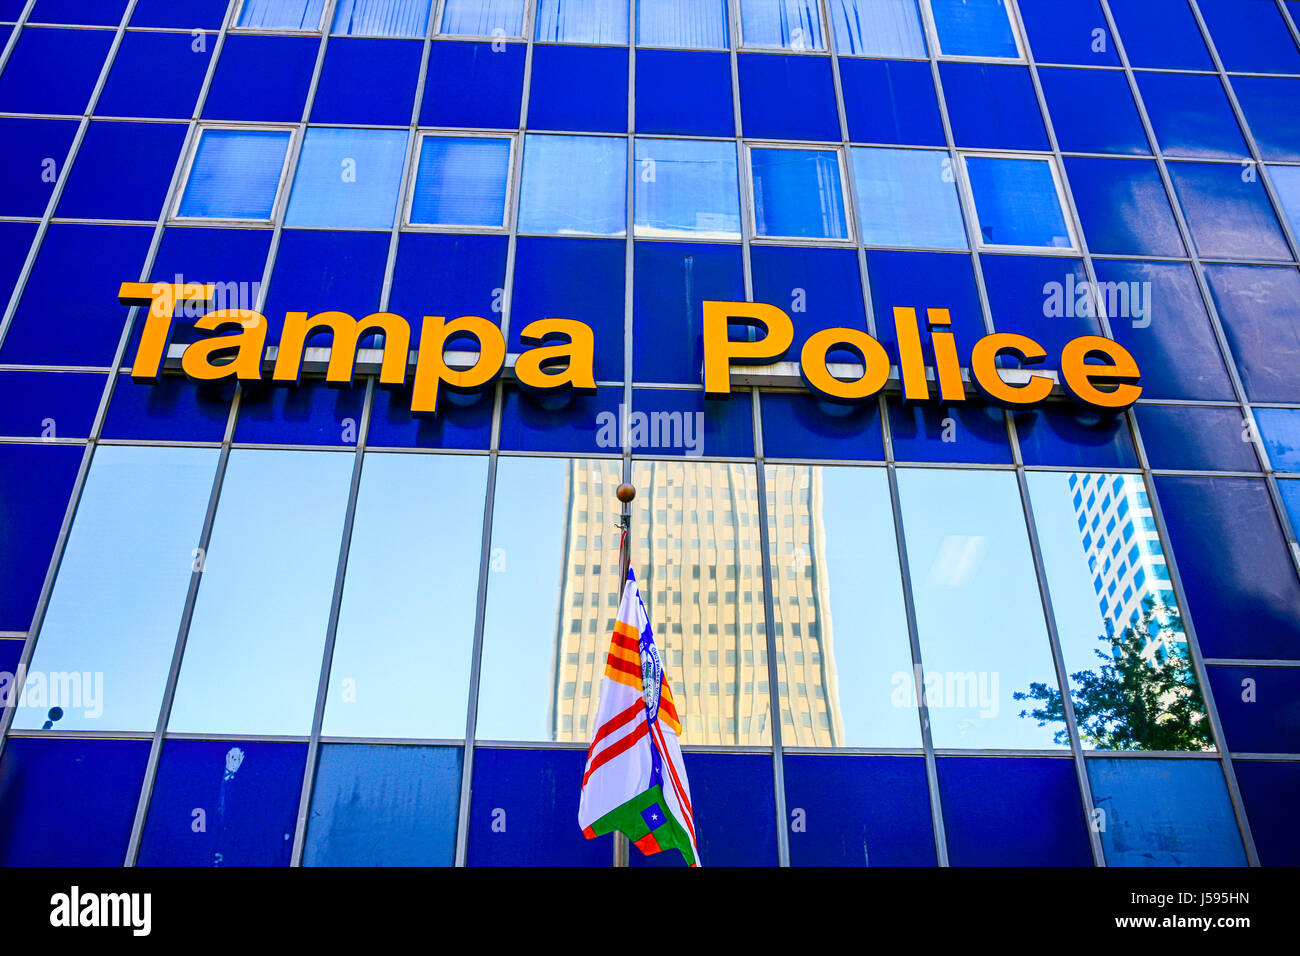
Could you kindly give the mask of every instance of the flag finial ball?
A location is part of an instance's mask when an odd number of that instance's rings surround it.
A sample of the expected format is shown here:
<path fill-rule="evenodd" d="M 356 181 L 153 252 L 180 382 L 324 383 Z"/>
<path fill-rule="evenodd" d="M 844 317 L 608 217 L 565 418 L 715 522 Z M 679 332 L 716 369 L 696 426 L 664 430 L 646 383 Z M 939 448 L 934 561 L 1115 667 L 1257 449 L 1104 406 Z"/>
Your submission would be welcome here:
<path fill-rule="evenodd" d="M 626 483 L 621 483 L 616 490 L 616 496 L 620 502 L 625 504 L 629 503 L 635 498 L 636 490 L 633 485 Z"/>

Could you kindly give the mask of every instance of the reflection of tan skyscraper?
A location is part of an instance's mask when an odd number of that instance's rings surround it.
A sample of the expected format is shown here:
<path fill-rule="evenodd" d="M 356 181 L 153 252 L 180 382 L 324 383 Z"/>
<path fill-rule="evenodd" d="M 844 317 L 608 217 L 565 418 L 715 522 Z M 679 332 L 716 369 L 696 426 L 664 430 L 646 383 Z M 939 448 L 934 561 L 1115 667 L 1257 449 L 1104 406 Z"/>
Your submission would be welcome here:
<path fill-rule="evenodd" d="M 633 472 L 632 559 L 682 719 L 685 744 L 765 745 L 771 738 L 761 547 L 755 468 L 751 465 L 674 460 L 635 462 Z M 784 741 L 792 745 L 830 746 L 842 738 L 833 662 L 821 522 L 820 474 L 813 468 L 784 466 L 770 470 L 769 519 L 774 545 L 775 621 Z M 618 461 L 589 460 L 570 463 L 551 711 L 552 735 L 559 741 L 586 741 L 590 737 L 620 586 L 617 557 L 619 504 L 613 493 L 622 471 Z"/>

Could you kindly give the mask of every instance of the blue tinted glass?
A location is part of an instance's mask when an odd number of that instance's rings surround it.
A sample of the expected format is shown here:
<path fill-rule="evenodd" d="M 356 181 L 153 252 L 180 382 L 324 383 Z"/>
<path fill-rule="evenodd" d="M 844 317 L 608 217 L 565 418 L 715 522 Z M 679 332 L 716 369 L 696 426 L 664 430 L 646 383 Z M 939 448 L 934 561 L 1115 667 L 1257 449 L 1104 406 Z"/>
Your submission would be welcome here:
<path fill-rule="evenodd" d="M 844 104 L 850 139 L 856 142 L 944 146 L 945 138 L 938 110 L 933 77 L 928 64 L 921 63 L 864 59 L 846 59 L 839 62 Z"/>
<path fill-rule="evenodd" d="M 1073 245 L 1068 232 L 1050 161 L 969 156 L 964 159 L 973 194 L 983 242 L 990 245 L 1009 245 L 1069 248 Z"/>
<path fill-rule="evenodd" d="M 9 738 L 0 761 L 0 792 L 4 792 L 4 813 L 0 815 L 0 864 L 7 866 L 120 866 L 124 860 L 150 744 L 145 740 L 97 740 Z"/>
<path fill-rule="evenodd" d="M 727 49 L 729 44 L 727 0 L 637 0 L 637 44 L 647 46 L 659 46 L 683 49 Z"/>
<path fill-rule="evenodd" d="M 638 132 L 731 137 L 735 132 L 729 55 L 721 53 L 685 52 L 646 49 L 638 51 L 636 57 L 636 106 L 635 127 Z"/>
<path fill-rule="evenodd" d="M 0 77 L 0 111 L 81 115 L 87 108 L 89 99 L 114 36 L 111 31 L 23 29 Z"/>
<path fill-rule="evenodd" d="M 919 757 L 789 754 L 783 760 L 786 808 L 803 810 L 810 822 L 805 828 L 790 832 L 790 863 L 795 866 L 933 866 L 936 862 L 932 821 L 923 760 Z"/>
<path fill-rule="evenodd" d="M 0 298 L 8 297 L 13 290 L 17 278 L 24 264 L 37 230 L 37 224 L 28 222 L 2 222 L 0 226 Z"/>
<path fill-rule="evenodd" d="M 1244 177 L 1240 166 L 1232 164 L 1170 163 L 1169 172 L 1198 252 L 1203 257 L 1260 259 L 1291 261 L 1292 257 L 1264 187 L 1257 177 Z"/>
<path fill-rule="evenodd" d="M 1045 409 L 1016 415 L 1014 419 L 1023 462 L 1028 465 L 1099 467 L 1137 467 L 1138 462 L 1126 419 L 1122 416 L 1060 410 Z"/>
<path fill-rule="evenodd" d="M 892 398 L 888 403 L 894 460 L 990 463 L 1008 463 L 1012 460 L 1003 409 L 996 406 L 977 404 L 963 406 L 903 405 Z"/>
<path fill-rule="evenodd" d="M 1266 487 L 1261 479 L 1159 476 L 1155 481 L 1168 527 L 1169 536 L 1203 654 L 1208 658 L 1289 659 L 1300 637 L 1300 586 Z"/>
<path fill-rule="evenodd" d="M 0 444 L 0 631 L 26 632 L 30 625 L 83 453 L 83 448 L 71 446 Z"/>
<path fill-rule="evenodd" d="M 1293 808 L 1300 799 L 1300 762 L 1235 761 L 1234 768 L 1261 863 L 1265 866 L 1300 866 L 1300 834 L 1294 824 Z"/>
<path fill-rule="evenodd" d="M 802 51 L 825 49 L 817 0 L 740 0 L 740 7 L 743 44 L 749 47 L 761 47 Z"/>
<path fill-rule="evenodd" d="M 120 219 L 155 221 L 162 212 L 185 135 L 184 124 L 93 122 L 86 132 L 56 210 L 60 217 Z"/>
<path fill-rule="evenodd" d="M 511 144 L 510 139 L 436 137 L 427 135 L 422 142 L 410 215 L 411 223 L 451 225 L 503 226 L 504 222 Z"/>
<path fill-rule="evenodd" d="M 0 436 L 28 438 L 88 438 L 106 383 L 104 374 L 87 374 L 14 370 L 0 372 Z"/>
<path fill-rule="evenodd" d="M 326 744 L 320 750 L 302 863 L 307 866 L 447 866 L 453 864 L 462 771 L 462 749 L 450 747 L 374 746 Z"/>
<path fill-rule="evenodd" d="M 0 133 L 8 147 L 0 154 L 0 181 L 3 185 L 3 194 L 0 198 L 0 209 L 6 215 L 41 217 L 57 183 L 57 176 L 32 174 L 34 169 L 43 173 L 52 166 L 57 170 L 67 154 L 75 134 L 76 124 L 71 121 L 59 121 L 8 118 L 0 120 Z"/>
<path fill-rule="evenodd" d="M 411 414 L 410 408 L 412 397 L 410 389 L 378 389 L 373 398 L 368 437 L 368 447 L 435 447 L 465 449 L 485 449 L 489 446 L 494 401 L 492 392 L 462 395 L 446 390 L 439 394 L 437 417 Z"/>
<path fill-rule="evenodd" d="M 765 457 L 772 459 L 789 458 L 806 459 L 883 460 L 882 430 L 878 404 L 874 401 L 855 405 L 835 404 L 807 394 L 772 392 L 762 395 L 762 420 Z"/>
<path fill-rule="evenodd" d="M 1280 203 L 1294 236 L 1300 236 L 1300 167 L 1269 165 L 1268 173 L 1278 194 Z"/>
<path fill-rule="evenodd" d="M 206 41 L 200 44 L 195 36 L 188 34 L 169 34 L 128 31 L 124 35 L 108 79 L 95 108 L 96 115 L 178 118 L 189 118 L 195 110 L 199 92 L 205 77 L 212 48 Z M 159 76 L 166 76 L 166 82 L 159 82 Z"/>
<path fill-rule="evenodd" d="M 319 379 L 310 379 L 291 387 L 267 383 L 249 385 L 242 394 L 234 441 L 252 443 L 296 443 L 318 445 L 351 445 L 356 443 L 364 395 L 364 387 L 338 388 Z"/>
<path fill-rule="evenodd" d="M 1107 826 L 1098 828 L 1108 866 L 1246 866 L 1246 857 L 1219 761 L 1205 760 L 1135 759 L 1102 758 L 1086 760 L 1095 807 L 1106 814 Z"/>
<path fill-rule="evenodd" d="M 1186 0 L 1109 0 L 1108 4 L 1114 17 L 1129 60 L 1134 67 L 1213 70 L 1213 64 L 1203 42 L 1199 28 Z"/>
<path fill-rule="evenodd" d="M 209 119 L 298 123 L 302 118 L 320 43 L 317 38 L 229 35 L 225 40 L 204 106 L 203 117 Z"/>
<path fill-rule="evenodd" d="M 311 120 L 316 123 L 333 123 L 374 126 L 383 125 L 408 125 L 411 121 L 423 47 L 421 43 L 371 39 L 336 38 L 330 41 L 312 105 Z M 365 77 L 365 82 L 358 82 L 358 77 Z"/>
<path fill-rule="evenodd" d="M 794 326 L 794 338 L 786 358 L 796 359 L 808 337 L 824 328 L 845 327 L 866 330 L 866 323 L 857 258 L 851 250 L 771 246 L 756 246 L 751 249 L 754 297 L 757 301 L 776 305 L 788 313 Z M 830 350 L 830 361 L 861 361 L 857 353 L 845 350 Z"/>
<path fill-rule="evenodd" d="M 282 232 L 264 312 L 269 322 L 268 343 L 277 343 L 286 310 L 314 312 L 339 309 L 358 319 L 377 310 L 379 306 L 390 238 L 388 232 L 354 233 L 313 230 L 286 230 Z M 418 321 L 414 314 L 409 318 Z"/>
<path fill-rule="evenodd" d="M 564 394 L 543 398 L 522 395 L 517 389 L 507 388 L 504 393 L 501 417 L 500 448 L 508 450 L 532 450 L 577 453 L 600 453 L 610 450 L 605 443 L 612 439 L 609 433 L 602 436 L 595 429 L 598 415 L 601 422 L 609 422 L 615 438 L 618 407 L 623 401 L 622 389 L 614 387 L 600 387 L 595 395 Z"/>
<path fill-rule="evenodd" d="M 319 30 L 325 0 L 243 0 L 237 25 L 254 29 L 266 29 Z"/>
<path fill-rule="evenodd" d="M 439 32 L 448 35 L 492 37 L 522 37 L 525 0 L 445 0 Z"/>
<path fill-rule="evenodd" d="M 1279 480 L 1278 485 L 1286 515 L 1289 519 L 1293 535 L 1296 533 L 1296 529 L 1300 529 L 1300 479 L 1294 480 Z"/>
<path fill-rule="evenodd" d="M 628 55 L 626 50 L 585 47 L 544 46 L 533 49 L 527 125 L 532 130 L 550 130 L 621 133 L 627 131 L 628 113 L 627 93 Z M 583 83 L 574 83 L 574 76 L 583 76 Z"/>
<path fill-rule="evenodd" d="M 192 28 L 196 26 L 215 29 L 222 25 L 229 4 L 229 0 L 144 0 L 137 0 L 133 10 L 131 27 Z"/>
<path fill-rule="evenodd" d="M 1046 362 L 1049 368 L 1066 343 L 1077 336 L 1101 334 L 1101 326 L 1096 316 L 1095 297 L 1088 295 L 1091 289 L 1082 261 L 1073 258 L 994 255 L 980 256 L 993 324 L 996 331 L 1024 334 L 1038 341 L 1050 355 Z M 1000 361 L 1005 367 L 1018 367 L 1019 361 L 1009 356 L 1001 356 Z"/>
<path fill-rule="evenodd" d="M 1253 412 L 1273 470 L 1285 472 L 1300 472 L 1300 410 L 1286 409 L 1258 408 Z"/>
<path fill-rule="evenodd" d="M 199 143 L 177 214 L 182 217 L 253 219 L 270 219 L 273 209 L 291 135 L 289 131 L 208 129 L 204 131 Z"/>
<path fill-rule="evenodd" d="M 959 359 L 963 365 L 969 364 L 969 353 L 974 344 L 986 331 L 970 255 L 869 250 L 866 255 L 872 305 L 875 316 L 875 336 L 892 356 L 898 354 L 894 309 L 913 308 L 922 319 L 919 323 L 923 349 L 931 349 L 928 323 L 924 319 L 927 308 L 945 308 L 949 311 Z M 825 322 L 822 327 L 849 324 L 838 319 Z"/>
<path fill-rule="evenodd" d="M 752 457 L 754 452 L 751 407 L 749 402 L 724 399 L 705 399 L 703 391 L 675 389 L 637 389 L 633 391 L 632 412 L 628 422 L 628 442 L 636 454 L 696 457 L 701 455 Z"/>
<path fill-rule="evenodd" d="M 126 374 L 119 376 L 103 427 L 103 437 L 145 440 L 180 440 L 218 442 L 224 438 L 234 386 L 229 383 L 213 388 L 201 388 L 180 375 L 166 376 L 157 383 L 136 383 Z"/>
<path fill-rule="evenodd" d="M 127 3 L 123 0 L 38 0 L 29 17 L 31 23 L 66 23 L 88 25 L 103 25 L 116 26 L 121 22 Z"/>
<path fill-rule="evenodd" d="M 1198 4 L 1225 70 L 1235 72 L 1300 73 L 1300 52 L 1291 36 L 1284 18 L 1274 3 L 1262 2 L 1236 2 L 1232 0 L 1198 0 Z"/>
<path fill-rule="evenodd" d="M 1091 866 L 1091 856 L 1075 768 L 1070 760 L 1036 757 L 1022 758 L 938 757 L 937 768 L 950 862 L 952 866 Z"/>
<path fill-rule="evenodd" d="M 1161 469 L 1259 471 L 1259 464 L 1239 410 L 1230 408 L 1154 405 L 1138 405 L 1135 411 L 1151 467 Z"/>
<path fill-rule="evenodd" d="M 1300 79 L 1235 76 L 1230 81 L 1263 159 L 1268 160 L 1298 161 L 1300 157 Z"/>
<path fill-rule="evenodd" d="M 874 245 L 957 249 L 967 248 L 967 241 L 949 156 L 947 152 L 853 147 L 852 163 L 855 180 L 861 237 L 865 244 Z"/>
<path fill-rule="evenodd" d="M 1168 156 L 1204 158 L 1240 158 L 1250 155 L 1219 78 L 1212 76 L 1144 72 L 1137 74 L 1139 88 L 1161 150 Z"/>
<path fill-rule="evenodd" d="M 1003 0 L 931 0 L 931 10 L 942 53 L 951 56 L 966 56 L 1000 58 L 1015 58 L 1019 56 L 1014 33 L 1009 17 L 1010 13 Z"/>
<path fill-rule="evenodd" d="M 331 33 L 357 36 L 421 38 L 427 33 L 430 5 L 429 0 L 338 0 Z"/>
<path fill-rule="evenodd" d="M 964 147 L 1024 150 L 1047 150 L 1049 145 L 1029 69 L 1021 66 L 946 62 L 940 65 L 940 73 L 955 144 Z M 997 109 L 989 109 L 989 103 L 998 103 Z"/>
<path fill-rule="evenodd" d="M 838 152 L 831 150 L 803 150 L 755 148 L 750 149 L 757 233 L 761 236 L 840 239 L 848 237 L 844 205 L 841 189 Z"/>
<path fill-rule="evenodd" d="M 926 57 L 927 51 L 916 0 L 830 0 L 830 13 L 837 53 L 841 55 L 859 55 L 893 57 Z"/>
<path fill-rule="evenodd" d="M 1300 667 L 1239 666 L 1206 668 L 1224 730 L 1225 747 L 1234 752 L 1257 753 L 1300 753 Z"/>
<path fill-rule="evenodd" d="M 1067 176 L 1090 251 L 1095 254 L 1126 254 L 1168 256 L 1183 256 L 1185 252 L 1168 198 L 1155 163 L 1150 161 L 1069 157 L 1065 161 Z"/>
<path fill-rule="evenodd" d="M 570 3 L 565 0 L 537 0 L 535 39 L 539 41 L 561 43 L 598 43 L 624 45 L 629 42 L 629 5 L 623 0 L 587 0 L 577 3 Z"/>
<path fill-rule="evenodd" d="M 163 747 L 140 848 L 139 866 L 285 866 L 289 865 L 307 749 L 302 743 L 167 740 Z"/>
<path fill-rule="evenodd" d="M 496 321 L 502 301 L 508 240 L 498 236 L 405 233 L 400 237 L 388 308 L 412 322 L 412 345 L 417 344 L 423 315 L 429 314 L 449 316 L 475 315 Z"/>
<path fill-rule="evenodd" d="M 525 140 L 518 231 L 558 235 L 624 235 L 626 226 L 626 140 L 608 137 L 552 136 L 529 134 Z M 584 190 L 577 195 L 570 189 L 575 179 L 584 182 Z"/>
<path fill-rule="evenodd" d="M 431 46 L 420 119 L 421 125 L 462 128 L 514 129 L 519 126 L 525 46 L 520 44 L 498 44 L 495 51 L 492 44 L 436 41 Z"/>
<path fill-rule="evenodd" d="M 1294 303 L 1300 300 L 1300 274 L 1296 270 L 1262 266 L 1209 265 L 1206 272 L 1217 309 L 1249 399 L 1263 402 L 1300 402 L 1300 331 L 1294 320 Z"/>
<path fill-rule="evenodd" d="M 1105 17 L 1097 0 L 1079 0 L 1064 4 L 1054 0 L 1018 0 L 1017 4 L 1034 58 L 1039 63 L 1048 62 L 1090 65 L 1119 65 L 1119 59 L 1107 26 Z"/>
<path fill-rule="evenodd" d="M 1120 71 L 1086 70 L 1067 68 L 1040 68 L 1039 74 L 1060 148 L 1068 152 L 1092 152 L 1149 155 L 1150 148 L 1125 75 Z"/>
<path fill-rule="evenodd" d="M 690 237 L 728 239 L 740 239 L 740 217 L 735 143 L 652 139 L 638 137 L 635 144 L 635 162 L 638 173 L 635 185 L 634 228 L 638 238 Z"/>
<path fill-rule="evenodd" d="M 367 227 L 391 227 L 405 158 L 407 135 L 404 131 L 337 129 L 315 127 L 308 130 L 304 139 L 285 220 L 288 226 Z"/>
<path fill-rule="evenodd" d="M 841 137 L 830 58 L 825 57 L 743 54 L 738 57 L 737 67 L 740 84 L 740 102 L 743 127 L 746 137 L 838 142 Z"/>

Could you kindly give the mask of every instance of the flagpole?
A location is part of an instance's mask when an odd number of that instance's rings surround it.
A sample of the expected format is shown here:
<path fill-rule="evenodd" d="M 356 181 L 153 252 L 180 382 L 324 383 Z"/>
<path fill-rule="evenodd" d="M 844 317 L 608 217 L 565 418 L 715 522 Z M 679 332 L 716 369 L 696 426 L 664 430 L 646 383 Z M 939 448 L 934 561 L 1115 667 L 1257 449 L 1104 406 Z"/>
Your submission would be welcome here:
<path fill-rule="evenodd" d="M 629 483 L 621 483 L 616 490 L 616 496 L 622 505 L 619 517 L 620 537 L 620 576 L 618 585 L 620 598 L 628 576 L 631 561 L 630 554 L 631 543 L 630 537 L 631 510 L 630 505 L 636 494 L 636 488 Z M 613 867 L 628 867 L 630 854 L 628 838 L 622 832 L 617 831 L 613 832 Z"/>

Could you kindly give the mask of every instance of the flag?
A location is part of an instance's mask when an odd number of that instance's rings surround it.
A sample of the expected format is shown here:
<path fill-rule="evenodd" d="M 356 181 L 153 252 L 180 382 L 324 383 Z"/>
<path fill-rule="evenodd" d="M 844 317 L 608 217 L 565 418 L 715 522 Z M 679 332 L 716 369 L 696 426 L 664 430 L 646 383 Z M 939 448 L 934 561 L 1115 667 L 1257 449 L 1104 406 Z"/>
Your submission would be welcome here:
<path fill-rule="evenodd" d="M 646 855 L 676 847 L 690 866 L 699 865 L 690 793 L 679 744 L 680 721 L 633 572 L 629 569 L 611 640 L 598 707 L 595 732 L 586 761 L 579 811 L 579 824 L 588 839 L 619 830 Z"/>

